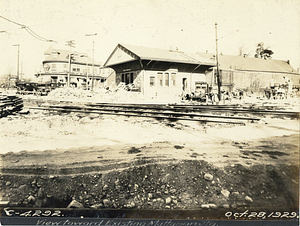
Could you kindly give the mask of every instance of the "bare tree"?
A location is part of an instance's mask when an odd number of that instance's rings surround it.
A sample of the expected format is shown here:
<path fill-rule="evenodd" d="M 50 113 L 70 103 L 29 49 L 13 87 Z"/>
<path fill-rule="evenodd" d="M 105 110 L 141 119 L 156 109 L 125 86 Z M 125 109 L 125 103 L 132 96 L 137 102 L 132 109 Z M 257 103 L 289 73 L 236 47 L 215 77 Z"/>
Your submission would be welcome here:
<path fill-rule="evenodd" d="M 251 53 L 247 52 L 247 50 L 244 45 L 244 44 L 238 48 L 238 56 L 247 56 Z"/>
<path fill-rule="evenodd" d="M 9 74 L 4 74 L 0 76 L 0 86 L 1 88 L 5 88 L 9 87 L 9 83 L 10 77 L 13 75 Z"/>

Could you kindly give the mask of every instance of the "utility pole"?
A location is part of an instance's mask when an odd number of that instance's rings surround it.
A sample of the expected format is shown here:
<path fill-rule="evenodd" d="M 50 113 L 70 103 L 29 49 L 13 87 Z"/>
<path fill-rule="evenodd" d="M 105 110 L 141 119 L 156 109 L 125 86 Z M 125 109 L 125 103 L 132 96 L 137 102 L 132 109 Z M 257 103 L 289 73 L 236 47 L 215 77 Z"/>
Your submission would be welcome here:
<path fill-rule="evenodd" d="M 66 46 L 69 46 L 70 48 L 68 64 L 69 64 L 68 67 L 69 65 L 68 74 L 67 83 L 67 87 L 70 87 L 70 81 L 71 65 L 71 54 L 72 56 L 71 51 L 72 46 L 74 49 L 75 47 L 75 41 L 73 40 L 69 40 L 71 41 L 66 41 Z"/>
<path fill-rule="evenodd" d="M 94 40 L 93 42 L 93 62 L 92 71 L 93 69 L 92 78 L 92 84 L 91 91 L 93 91 L 94 83 Z"/>
<path fill-rule="evenodd" d="M 216 55 L 217 71 L 217 77 L 218 93 L 218 98 L 220 102 L 221 100 L 221 84 L 219 70 L 218 52 L 218 45 L 217 30 L 217 25 L 219 24 L 215 23 L 215 28 L 216 44 Z"/>
<path fill-rule="evenodd" d="M 19 78 L 22 82 L 23 69 L 23 62 L 21 62 L 21 67 L 20 78 Z"/>
<path fill-rule="evenodd" d="M 12 46 L 18 46 L 18 53 L 17 66 L 17 83 L 19 80 L 19 56 L 20 44 L 17 44 Z"/>
<path fill-rule="evenodd" d="M 88 56 L 86 53 L 80 56 L 81 57 L 85 57 L 86 61 L 86 90 L 88 90 Z"/>
<path fill-rule="evenodd" d="M 86 90 L 88 90 L 88 57 L 89 56 L 85 55 L 86 59 Z"/>
<path fill-rule="evenodd" d="M 94 40 L 93 43 L 93 50 L 92 48 L 93 52 L 93 58 L 92 73 L 92 82 L 91 91 L 93 91 L 94 83 Z M 84 36 L 95 36 L 98 34 L 96 33 L 92 34 L 87 34 Z"/>

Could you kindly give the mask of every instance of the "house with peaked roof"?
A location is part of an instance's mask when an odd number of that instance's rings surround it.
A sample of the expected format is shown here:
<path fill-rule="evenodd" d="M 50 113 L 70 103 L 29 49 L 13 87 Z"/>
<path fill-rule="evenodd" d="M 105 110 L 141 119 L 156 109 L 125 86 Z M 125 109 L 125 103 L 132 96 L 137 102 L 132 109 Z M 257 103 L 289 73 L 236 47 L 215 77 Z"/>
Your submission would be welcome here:
<path fill-rule="evenodd" d="M 45 50 L 45 60 L 42 62 L 43 66 L 43 71 L 36 74 L 36 77 L 39 77 L 42 83 L 46 83 L 48 82 L 56 86 L 65 86 L 68 82 L 68 73 L 70 70 L 70 85 L 80 88 L 87 89 L 91 89 L 92 83 L 92 78 L 94 78 L 94 87 L 106 85 L 106 80 L 114 71 L 107 68 L 102 68 L 99 62 L 94 62 L 93 59 L 85 54 L 67 50 L 59 49 L 54 49 L 51 45 L 46 52 Z M 70 53 L 72 57 L 71 59 L 71 63 L 69 66 L 69 57 Z M 93 67 L 94 69 L 94 76 L 93 73 Z"/>
<path fill-rule="evenodd" d="M 243 90 L 246 92 L 263 93 L 266 88 L 274 87 L 278 87 L 284 83 L 288 83 L 294 87 L 300 88 L 299 82 L 300 76 L 294 68 L 290 65 L 288 61 L 269 59 L 258 58 L 243 56 L 219 55 L 218 57 L 220 76 L 222 88 L 226 91 L 230 92 L 238 89 Z M 207 74 L 207 81 L 211 87 L 217 86 L 216 71 L 216 67 L 212 72 Z M 216 58 L 214 54 L 206 53 L 197 53 L 197 55 L 216 62 Z"/>
<path fill-rule="evenodd" d="M 142 93 L 147 96 L 180 95 L 186 93 L 190 93 L 196 90 L 207 89 L 205 73 L 212 67 L 216 65 L 212 60 L 203 58 L 194 54 L 191 54 L 179 51 L 161 49 L 145 47 L 130 45 L 118 44 L 103 66 L 112 68 L 116 74 L 116 85 L 121 83 L 132 84 Z"/>

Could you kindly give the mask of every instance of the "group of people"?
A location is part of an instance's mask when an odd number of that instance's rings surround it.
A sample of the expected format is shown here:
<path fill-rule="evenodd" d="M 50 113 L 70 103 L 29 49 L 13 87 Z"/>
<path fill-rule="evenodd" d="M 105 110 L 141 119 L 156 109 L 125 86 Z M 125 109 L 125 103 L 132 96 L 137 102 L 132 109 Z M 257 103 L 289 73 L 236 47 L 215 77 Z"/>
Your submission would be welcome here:
<path fill-rule="evenodd" d="M 265 91 L 265 96 L 269 99 L 286 99 L 293 96 L 294 95 L 296 90 L 294 88 L 293 90 L 293 85 L 291 80 L 285 77 L 283 77 L 283 80 L 281 84 L 271 84 L 270 88 L 267 88 Z"/>
<path fill-rule="evenodd" d="M 242 99 L 244 95 L 244 92 L 242 91 L 238 91 L 230 93 L 225 91 L 226 90 L 221 90 L 221 92 L 220 99 L 217 92 L 203 93 L 205 92 L 199 93 L 192 92 L 189 94 L 184 94 L 182 99 L 184 100 L 202 102 L 200 103 L 214 104 L 218 103 L 221 101 L 225 102 L 229 101 L 234 98 L 238 99 Z"/>

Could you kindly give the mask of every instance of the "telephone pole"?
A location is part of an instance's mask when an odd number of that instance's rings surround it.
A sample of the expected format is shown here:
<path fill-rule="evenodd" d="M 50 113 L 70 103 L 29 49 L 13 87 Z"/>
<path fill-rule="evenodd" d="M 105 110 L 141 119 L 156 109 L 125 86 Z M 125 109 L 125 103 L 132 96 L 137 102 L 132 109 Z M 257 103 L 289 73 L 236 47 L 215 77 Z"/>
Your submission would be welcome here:
<path fill-rule="evenodd" d="M 216 55 L 217 71 L 217 77 L 218 93 L 218 98 L 220 102 L 221 100 L 221 84 L 219 70 L 218 52 L 218 45 L 217 30 L 217 25 L 219 24 L 215 23 L 215 28 L 216 44 Z"/>
<path fill-rule="evenodd" d="M 91 91 L 93 91 L 94 83 L 94 40 L 93 43 L 93 50 L 92 48 L 93 54 L 93 58 L 92 73 L 92 82 Z M 98 33 L 95 33 L 91 34 L 87 34 L 84 36 L 96 36 L 97 34 Z"/>
<path fill-rule="evenodd" d="M 18 46 L 18 53 L 17 66 L 17 81 L 19 81 L 19 56 L 20 44 L 17 44 L 12 46 Z"/>
<path fill-rule="evenodd" d="M 67 83 L 67 87 L 70 87 L 70 81 L 71 65 L 71 59 L 72 57 L 70 56 L 74 54 L 71 54 L 71 49 L 72 47 L 75 48 L 75 41 L 73 40 L 69 40 L 71 41 L 66 41 L 66 46 L 69 46 L 70 47 L 69 58 L 68 64 L 69 64 L 68 74 Z"/>
<path fill-rule="evenodd" d="M 93 62 L 92 71 L 93 69 L 92 78 L 92 84 L 91 91 L 93 91 L 94 83 L 94 40 L 93 42 Z"/>

